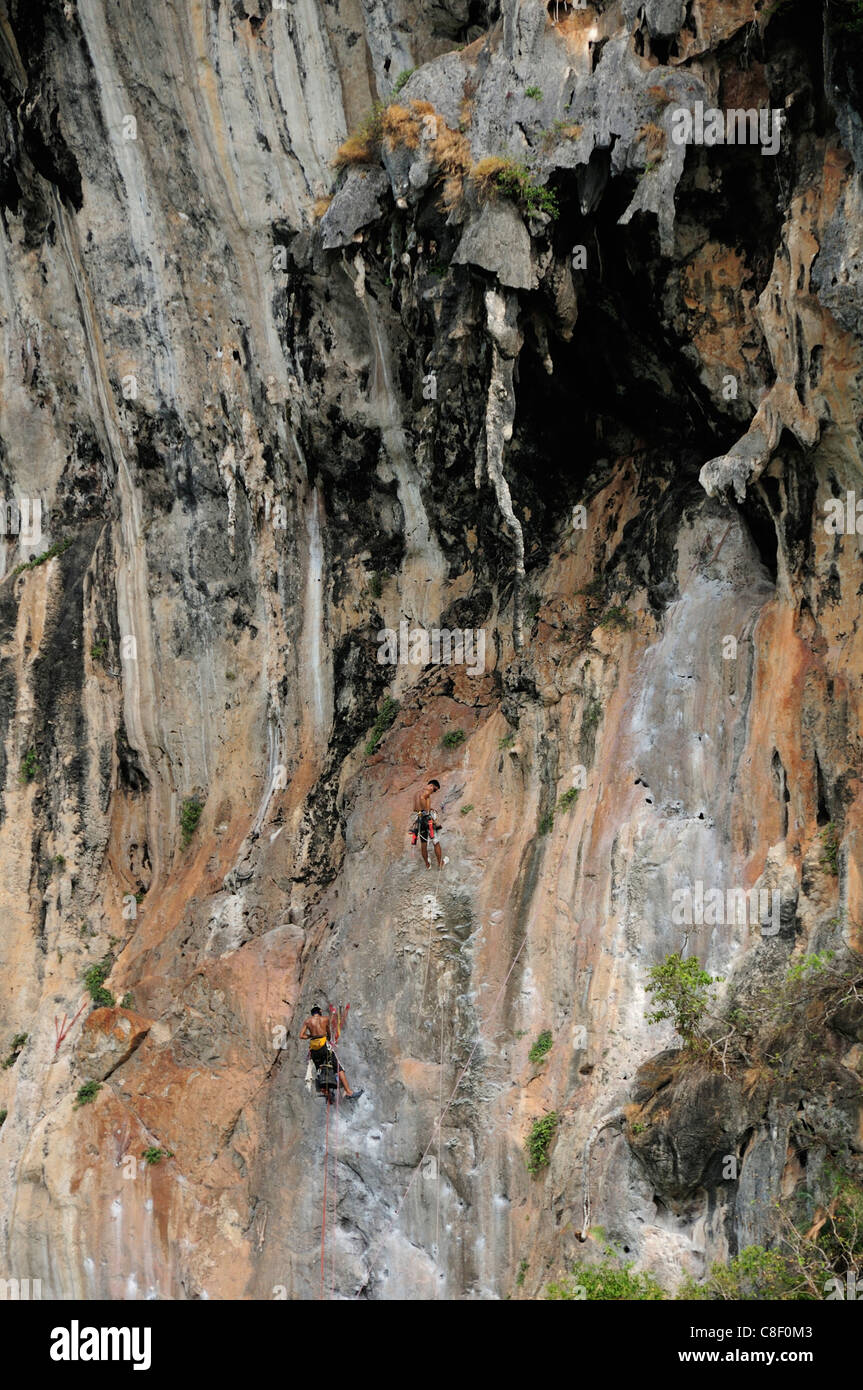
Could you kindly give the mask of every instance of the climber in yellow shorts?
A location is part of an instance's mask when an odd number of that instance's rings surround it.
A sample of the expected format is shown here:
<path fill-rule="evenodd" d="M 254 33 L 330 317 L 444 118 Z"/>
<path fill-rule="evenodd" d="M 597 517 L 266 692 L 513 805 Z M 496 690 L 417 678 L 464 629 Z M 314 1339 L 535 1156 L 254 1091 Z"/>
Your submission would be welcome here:
<path fill-rule="evenodd" d="M 354 1092 L 349 1087 L 343 1070 L 330 1041 L 331 1033 L 329 1017 L 324 1017 L 320 1008 L 315 1005 L 303 1023 L 299 1036 L 301 1040 L 309 1040 L 309 1056 L 318 1070 L 331 1058 L 338 1071 L 338 1075 L 346 1098 L 355 1099 L 363 1094 L 362 1088 Z"/>

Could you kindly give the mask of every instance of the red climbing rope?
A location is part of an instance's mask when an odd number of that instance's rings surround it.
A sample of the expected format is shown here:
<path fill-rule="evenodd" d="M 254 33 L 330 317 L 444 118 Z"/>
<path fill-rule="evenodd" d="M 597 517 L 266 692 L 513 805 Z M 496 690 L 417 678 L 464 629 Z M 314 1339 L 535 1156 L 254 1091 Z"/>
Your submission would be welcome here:
<path fill-rule="evenodd" d="M 331 1259 L 331 1286 L 330 1299 L 334 1299 L 335 1277 L 336 1247 L 335 1238 L 338 1228 L 338 1114 L 340 1087 L 340 1080 L 337 1074 L 336 1107 L 334 1129 L 334 1167 L 333 1190 L 333 1233 Z"/>
<path fill-rule="evenodd" d="M 326 1098 L 326 1110 L 327 1114 L 326 1123 L 323 1203 L 322 1218 L 320 1299 L 324 1299 L 325 1242 L 327 1195 L 328 1140 L 329 1117 L 330 1101 Z"/>

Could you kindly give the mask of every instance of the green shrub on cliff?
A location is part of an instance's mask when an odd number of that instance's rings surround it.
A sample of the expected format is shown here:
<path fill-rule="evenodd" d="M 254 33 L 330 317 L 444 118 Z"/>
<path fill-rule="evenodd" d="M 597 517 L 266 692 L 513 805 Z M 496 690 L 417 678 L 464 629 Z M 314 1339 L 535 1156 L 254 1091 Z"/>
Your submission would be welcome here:
<path fill-rule="evenodd" d="M 113 964 L 108 957 L 103 960 L 89 967 L 84 975 L 84 985 L 90 994 L 94 1004 L 100 1007 L 114 1007 L 116 1001 L 112 993 L 104 988 L 104 981 L 110 973 Z"/>
<path fill-rule="evenodd" d="M 94 1101 L 101 1087 L 101 1083 L 93 1080 L 89 1080 L 83 1083 L 76 1094 L 75 1107 L 76 1108 Z"/>
<path fill-rule="evenodd" d="M 684 958 L 674 952 L 660 964 L 651 968 L 646 989 L 653 997 L 654 1010 L 646 1015 L 649 1023 L 658 1023 L 671 1019 L 677 1032 L 687 1047 L 698 1048 L 705 1042 L 703 1028 L 712 998 L 711 991 L 714 985 L 721 982 L 721 977 L 713 977 L 702 968 L 695 956 Z"/>
<path fill-rule="evenodd" d="M 839 868 L 838 864 L 839 838 L 835 825 L 831 822 L 821 831 L 821 838 L 824 851 L 820 859 L 821 865 L 829 869 L 834 876 L 838 876 Z"/>
<path fill-rule="evenodd" d="M 535 1175 L 541 1168 L 548 1165 L 548 1150 L 558 1124 L 558 1116 L 556 1112 L 551 1112 L 534 1122 L 525 1142 L 528 1172 Z"/>
<path fill-rule="evenodd" d="M 10 1052 L 2 1064 L 4 1069 L 9 1069 L 14 1065 L 27 1041 L 28 1035 L 25 1033 L 19 1033 L 13 1037 L 10 1046 Z"/>
<path fill-rule="evenodd" d="M 725 1266 L 720 1262 L 713 1263 L 704 1282 L 700 1284 L 691 1278 L 685 1279 L 676 1292 L 675 1299 L 703 1301 L 797 1300 L 811 1297 L 806 1291 L 806 1281 L 792 1260 L 777 1250 L 768 1250 L 759 1246 L 749 1246 Z"/>
<path fill-rule="evenodd" d="M 528 1058 L 531 1063 L 539 1063 L 551 1049 L 553 1044 L 553 1036 L 550 1030 L 546 1030 L 539 1035 L 529 1051 Z"/>
<path fill-rule="evenodd" d="M 590 1265 L 578 1263 L 572 1266 L 570 1274 L 563 1276 L 560 1280 L 549 1283 L 543 1297 L 545 1301 L 663 1301 L 667 1296 L 654 1277 L 646 1273 L 633 1273 L 633 1264 L 620 1264 L 607 1257 L 600 1264 Z"/>
<path fill-rule="evenodd" d="M 384 699 L 378 713 L 365 749 L 366 756 L 372 756 L 377 750 L 386 732 L 394 721 L 399 709 L 399 702 L 387 695 Z"/>
<path fill-rule="evenodd" d="M 181 807 L 180 822 L 183 846 L 188 846 L 200 820 L 203 810 L 203 804 L 196 795 L 184 800 Z"/>
<path fill-rule="evenodd" d="M 39 765 L 35 749 L 31 747 L 25 754 L 22 759 L 20 768 L 19 779 L 22 783 L 27 784 L 33 781 L 39 771 Z"/>

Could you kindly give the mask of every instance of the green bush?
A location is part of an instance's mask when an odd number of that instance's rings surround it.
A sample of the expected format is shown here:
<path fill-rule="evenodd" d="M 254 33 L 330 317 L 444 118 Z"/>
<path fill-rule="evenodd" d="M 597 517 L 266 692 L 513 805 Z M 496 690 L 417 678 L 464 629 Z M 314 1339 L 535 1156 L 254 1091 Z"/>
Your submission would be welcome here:
<path fill-rule="evenodd" d="M 619 606 L 613 606 L 608 609 L 600 620 L 598 626 L 603 627 L 612 627 L 624 630 L 631 629 L 634 621 L 630 613 L 625 609 Z"/>
<path fill-rule="evenodd" d="M 395 98 L 406 84 L 415 71 L 415 68 L 410 68 L 401 71 L 396 79 L 392 92 L 392 97 Z"/>
<path fill-rule="evenodd" d="M 820 864 L 829 869 L 834 876 L 838 876 L 839 868 L 838 864 L 839 838 L 835 824 L 831 822 L 821 831 L 821 838 L 824 851 L 820 859 Z"/>
<path fill-rule="evenodd" d="M 672 953 L 661 964 L 651 968 L 646 989 L 653 997 L 653 1011 L 647 1015 L 648 1022 L 657 1023 L 671 1019 L 677 1032 L 687 1047 L 695 1047 L 701 1042 L 703 1026 L 711 1000 L 711 989 L 723 977 L 713 977 L 703 970 L 697 958 L 693 956 L 684 959 L 677 953 Z"/>
<path fill-rule="evenodd" d="M 10 1046 L 10 1050 L 9 1054 L 3 1063 L 3 1069 L 9 1069 L 14 1065 L 27 1041 L 28 1037 L 27 1033 L 19 1033 L 13 1037 Z"/>
<path fill-rule="evenodd" d="M 386 732 L 394 721 L 399 709 L 399 702 L 388 695 L 384 698 L 372 729 L 371 736 L 365 748 L 365 756 L 372 756 L 377 750 Z"/>
<path fill-rule="evenodd" d="M 13 569 L 12 574 L 16 576 L 25 571 L 30 571 L 65 552 L 72 545 L 72 540 L 68 539 L 64 541 L 59 541 L 40 555 L 32 557 L 26 562 L 18 565 Z"/>
<path fill-rule="evenodd" d="M 464 816 L 468 815 L 474 808 L 473 803 L 468 803 L 460 809 L 460 814 Z"/>
<path fill-rule="evenodd" d="M 122 1008 L 129 1009 L 133 1009 L 133 996 L 131 992 L 127 992 L 122 997 L 120 1005 Z"/>
<path fill-rule="evenodd" d="M 554 220 L 559 215 L 559 206 L 556 192 L 537 183 L 529 167 L 512 160 L 505 160 L 494 176 L 494 182 L 499 192 L 519 203 L 528 215 L 545 214 Z"/>
<path fill-rule="evenodd" d="M 543 1167 L 548 1165 L 548 1149 L 557 1128 L 559 1118 L 556 1112 L 552 1112 L 534 1122 L 525 1142 L 527 1157 L 527 1168 L 529 1173 L 534 1175 Z"/>
<path fill-rule="evenodd" d="M 102 662 L 107 654 L 108 648 L 107 640 L 95 640 L 91 647 L 91 655 L 94 661 Z"/>
<path fill-rule="evenodd" d="M 597 699 L 591 699 L 586 706 L 582 718 L 582 731 L 589 731 L 595 729 L 598 725 L 602 716 L 602 703 Z"/>
<path fill-rule="evenodd" d="M 114 1007 L 116 1002 L 112 993 L 104 988 L 104 982 L 110 973 L 113 964 L 108 957 L 89 967 L 84 975 L 84 984 L 95 1004 L 100 1007 Z"/>
<path fill-rule="evenodd" d="M 688 1277 L 678 1288 L 675 1297 L 680 1300 L 727 1301 L 797 1300 L 806 1298 L 805 1285 L 799 1270 L 794 1268 L 794 1261 L 777 1250 L 767 1250 L 759 1246 L 747 1247 L 726 1265 L 719 1262 L 713 1263 L 703 1284 Z"/>
<path fill-rule="evenodd" d="M 455 748 L 461 745 L 465 740 L 465 734 L 462 730 L 458 729 L 447 732 L 443 737 L 442 742 L 443 746 L 450 748 Z"/>
<path fill-rule="evenodd" d="M 163 1158 L 175 1156 L 171 1151 L 161 1149 L 160 1147 L 150 1147 L 142 1151 L 142 1156 L 149 1166 L 158 1164 Z"/>
<path fill-rule="evenodd" d="M 553 811 L 548 811 L 541 816 L 538 823 L 537 832 L 541 837 L 551 832 L 554 824 L 554 815 Z"/>
<path fill-rule="evenodd" d="M 180 823 L 184 848 L 188 846 L 199 823 L 203 810 L 203 804 L 196 795 L 184 800 L 181 807 L 180 816 Z"/>
<path fill-rule="evenodd" d="M 519 1287 L 523 1286 L 526 1274 L 528 1270 L 529 1266 L 528 1260 L 523 1258 L 519 1264 L 515 1280 L 516 1286 Z"/>
<path fill-rule="evenodd" d="M 611 1259 L 607 1258 L 597 1265 L 577 1264 L 572 1267 L 571 1273 L 560 1280 L 549 1284 L 544 1295 L 545 1301 L 663 1301 L 666 1297 L 662 1288 L 649 1273 L 634 1274 L 632 1263 L 620 1265 Z"/>
<path fill-rule="evenodd" d="M 571 788 L 564 793 L 560 798 L 557 805 L 559 810 L 568 810 L 572 808 L 578 799 L 579 793 L 579 789 L 575 788 Z"/>
<path fill-rule="evenodd" d="M 75 1104 L 75 1109 L 94 1101 L 101 1087 L 101 1083 L 93 1080 L 87 1080 L 79 1089 L 76 1095 Z"/>
<path fill-rule="evenodd" d="M 516 736 L 515 732 L 511 732 L 500 738 L 499 743 L 499 750 L 502 751 L 508 749 L 513 745 Z"/>
<path fill-rule="evenodd" d="M 533 100 L 540 101 L 543 96 L 542 89 L 537 86 L 530 86 L 525 89 L 525 96 Z"/>
<path fill-rule="evenodd" d="M 29 783 L 33 781 L 39 771 L 39 765 L 35 749 L 31 747 L 22 758 L 19 776 L 19 780 L 23 783 Z"/>
<path fill-rule="evenodd" d="M 528 1056 L 530 1062 L 537 1063 L 551 1050 L 553 1043 L 553 1036 L 550 1030 L 546 1030 L 541 1033 L 531 1047 Z"/>

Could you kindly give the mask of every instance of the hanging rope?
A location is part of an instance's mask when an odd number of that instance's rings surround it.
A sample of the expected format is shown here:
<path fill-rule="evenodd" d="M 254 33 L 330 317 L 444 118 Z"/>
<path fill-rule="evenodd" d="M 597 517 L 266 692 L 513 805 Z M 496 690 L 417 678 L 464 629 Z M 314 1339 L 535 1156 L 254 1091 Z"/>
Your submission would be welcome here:
<path fill-rule="evenodd" d="M 336 1254 L 336 1239 L 338 1228 L 338 1123 L 340 1084 L 337 1065 L 337 1081 L 334 1124 L 334 1158 L 333 1165 L 334 1169 L 333 1182 L 333 1233 L 331 1241 L 332 1248 L 331 1255 L 331 1286 L 330 1299 L 334 1298 Z"/>
<path fill-rule="evenodd" d="M 586 1240 L 590 1221 L 590 1195 L 589 1172 L 590 1158 L 592 1146 L 601 1131 L 607 1127 L 622 1120 L 624 1116 L 623 1110 L 616 1110 L 603 1118 L 594 1125 L 589 1134 L 585 1146 L 583 1158 L 583 1224 L 579 1238 L 582 1242 Z"/>
<path fill-rule="evenodd" d="M 326 1104 L 326 1122 L 323 1199 L 322 1217 L 321 1252 L 320 1299 L 324 1299 L 325 1244 L 327 1195 L 328 1142 L 329 1117 L 330 1103 L 328 1098 Z"/>
<path fill-rule="evenodd" d="M 492 1004 L 487 1018 L 458 1077 L 446 1104 L 440 1113 L 436 1122 L 439 1143 L 442 1121 L 453 1102 L 463 1079 L 467 1072 L 482 1038 L 483 1033 L 504 993 L 514 969 L 528 939 L 526 934 L 513 959 L 506 976 Z M 397 1223 L 405 1203 L 423 1163 L 435 1141 L 434 1133 L 412 1173 L 409 1181 L 391 1221 L 372 1249 L 372 1255 L 376 1258 L 379 1250 Z M 366 1277 L 366 1284 L 374 1267 L 374 1259 L 370 1256 Z M 358 1298 L 364 1286 L 362 1285 L 354 1297 Z"/>
<path fill-rule="evenodd" d="M 441 1168 L 441 1127 L 439 1123 L 438 1130 L 438 1141 L 436 1179 L 437 1184 L 436 1221 L 435 1250 L 436 1261 L 440 1262 L 440 1245 L 439 1240 L 440 1220 Z M 444 1028 L 443 1019 L 441 1016 L 441 1041 L 439 1071 L 439 1110 L 442 1104 L 443 1070 L 444 1038 Z M 435 1291 L 435 1298 L 437 1295 L 437 1280 Z"/>
<path fill-rule="evenodd" d="M 436 915 L 438 905 L 439 877 L 442 867 L 442 862 L 438 864 L 438 883 L 434 891 L 434 904 L 429 919 L 429 927 L 427 943 L 425 970 L 422 999 L 423 1005 L 425 1001 L 428 978 L 431 949 L 432 935 L 432 930 Z"/>

